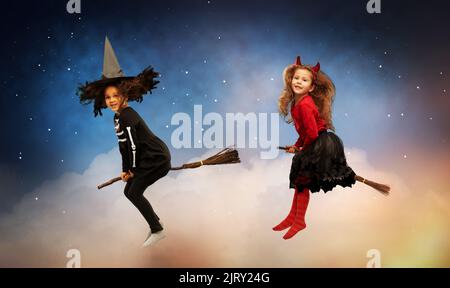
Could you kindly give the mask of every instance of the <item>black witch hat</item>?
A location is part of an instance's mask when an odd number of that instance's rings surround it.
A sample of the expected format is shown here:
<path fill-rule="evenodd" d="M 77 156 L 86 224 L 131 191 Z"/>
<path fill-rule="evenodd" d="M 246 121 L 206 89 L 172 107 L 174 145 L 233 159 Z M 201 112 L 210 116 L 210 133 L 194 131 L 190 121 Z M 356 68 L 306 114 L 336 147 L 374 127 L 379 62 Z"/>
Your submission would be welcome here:
<path fill-rule="evenodd" d="M 105 41 L 103 70 L 102 79 L 92 82 L 87 82 L 83 85 L 79 85 L 77 94 L 82 104 L 89 104 L 94 102 L 94 116 L 102 115 L 101 109 L 107 108 L 104 98 L 104 91 L 109 86 L 116 86 L 129 101 L 133 101 L 142 102 L 143 96 L 155 88 L 159 82 L 154 79 L 159 77 L 159 73 L 153 70 L 151 66 L 148 67 L 136 76 L 125 76 L 120 67 L 119 63 L 111 45 L 107 37 L 106 37 Z"/>

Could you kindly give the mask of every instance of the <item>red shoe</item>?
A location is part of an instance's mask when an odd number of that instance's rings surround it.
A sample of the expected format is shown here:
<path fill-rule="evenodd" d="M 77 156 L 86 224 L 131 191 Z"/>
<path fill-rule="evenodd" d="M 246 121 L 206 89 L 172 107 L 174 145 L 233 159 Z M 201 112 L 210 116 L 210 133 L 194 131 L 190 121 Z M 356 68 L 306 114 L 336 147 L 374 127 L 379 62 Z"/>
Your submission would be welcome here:
<path fill-rule="evenodd" d="M 306 228 L 305 217 L 305 216 L 309 201 L 310 193 L 309 189 L 305 188 L 302 192 L 298 193 L 297 202 L 297 210 L 294 222 L 288 232 L 282 237 L 286 240 L 291 238 L 297 234 L 300 231 Z"/>
<path fill-rule="evenodd" d="M 294 194 L 291 209 L 288 215 L 281 223 L 276 226 L 272 228 L 275 231 L 281 231 L 288 228 L 294 223 L 297 207 L 297 191 L 294 192 Z"/>

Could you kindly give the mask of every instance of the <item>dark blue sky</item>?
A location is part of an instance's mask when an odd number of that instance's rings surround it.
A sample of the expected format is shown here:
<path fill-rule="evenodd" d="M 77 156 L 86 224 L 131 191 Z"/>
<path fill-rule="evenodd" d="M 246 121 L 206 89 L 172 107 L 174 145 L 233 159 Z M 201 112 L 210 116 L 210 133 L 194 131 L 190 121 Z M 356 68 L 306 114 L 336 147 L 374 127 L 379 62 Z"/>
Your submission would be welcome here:
<path fill-rule="evenodd" d="M 281 72 L 300 53 L 305 63 L 320 62 L 337 86 L 334 120 L 337 131 L 349 146 L 363 147 L 375 157 L 380 148 L 394 155 L 402 152 L 388 150 L 392 146 L 405 151 L 411 145 L 437 147 L 448 146 L 449 124 L 449 31 L 448 4 L 444 1 L 382 1 L 382 15 L 369 15 L 365 9 L 366 1 L 94 1 L 82 1 L 81 15 L 68 14 L 65 9 L 66 1 L 7 1 L 3 6 L 1 60 L 1 88 L 0 107 L 3 120 L 3 130 L 0 151 L 1 192 L 0 211 L 5 211 L 24 194 L 46 180 L 55 178 L 66 172 L 85 170 L 96 155 L 109 151 L 117 145 L 112 128 L 112 113 L 106 112 L 103 117 L 93 118 L 92 107 L 79 105 L 75 92 L 79 83 L 99 79 L 102 65 L 104 36 L 108 35 L 125 73 L 134 76 L 149 64 L 162 74 L 161 82 L 154 94 L 147 96 L 142 104 L 132 104 L 146 120 L 152 130 L 169 144 L 171 132 L 170 119 L 175 112 L 192 113 L 194 104 L 202 104 L 205 112 L 276 112 L 276 101 L 282 87 Z M 172 148 L 174 162 L 178 164 L 205 151 L 193 149 L 176 150 Z M 280 137 L 282 143 L 287 143 L 295 138 L 292 128 L 283 124 Z"/>

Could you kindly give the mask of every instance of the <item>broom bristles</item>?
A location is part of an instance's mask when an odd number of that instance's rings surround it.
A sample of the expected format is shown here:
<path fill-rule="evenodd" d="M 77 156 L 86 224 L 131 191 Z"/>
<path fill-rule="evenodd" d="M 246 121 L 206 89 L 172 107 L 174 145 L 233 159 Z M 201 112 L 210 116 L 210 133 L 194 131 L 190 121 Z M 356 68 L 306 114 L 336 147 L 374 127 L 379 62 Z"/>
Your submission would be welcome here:
<path fill-rule="evenodd" d="M 241 163 L 238 152 L 236 149 L 232 148 L 226 148 L 212 156 L 202 161 L 198 161 L 196 162 L 183 164 L 181 167 L 172 167 L 171 170 L 179 170 L 184 169 L 195 168 L 199 167 L 203 165 L 215 165 Z"/>
<path fill-rule="evenodd" d="M 378 183 L 364 178 L 360 176 L 356 175 L 355 177 L 355 181 L 356 180 L 370 186 L 375 189 L 379 192 L 386 196 L 388 196 L 390 191 L 390 186 L 385 184 Z"/>

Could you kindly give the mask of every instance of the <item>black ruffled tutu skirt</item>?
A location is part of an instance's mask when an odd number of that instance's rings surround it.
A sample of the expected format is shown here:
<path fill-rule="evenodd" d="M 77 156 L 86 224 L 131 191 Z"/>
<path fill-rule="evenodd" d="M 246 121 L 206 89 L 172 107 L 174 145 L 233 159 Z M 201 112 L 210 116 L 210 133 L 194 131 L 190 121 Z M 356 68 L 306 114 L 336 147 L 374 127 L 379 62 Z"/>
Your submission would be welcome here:
<path fill-rule="evenodd" d="M 318 192 L 322 190 L 326 193 L 338 185 L 345 187 L 351 187 L 356 181 L 354 172 L 347 164 L 342 141 L 336 134 L 330 131 L 321 131 L 317 139 L 313 142 L 305 149 L 296 153 L 293 158 L 290 173 L 290 188 L 297 188 L 297 191 L 303 191 L 304 188 L 308 188 L 312 192 Z"/>

